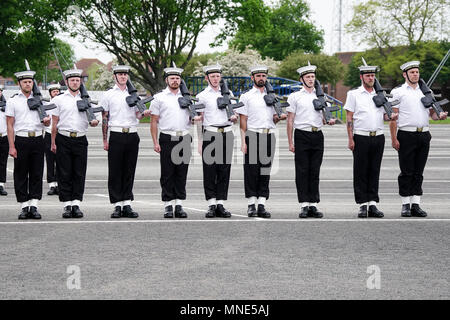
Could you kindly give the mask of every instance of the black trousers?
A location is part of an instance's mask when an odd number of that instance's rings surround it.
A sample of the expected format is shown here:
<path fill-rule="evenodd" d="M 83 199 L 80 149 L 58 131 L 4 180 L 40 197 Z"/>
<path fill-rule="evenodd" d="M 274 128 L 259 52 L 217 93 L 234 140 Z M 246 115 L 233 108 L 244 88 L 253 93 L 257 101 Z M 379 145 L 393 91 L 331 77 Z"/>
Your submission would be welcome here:
<path fill-rule="evenodd" d="M 57 147 L 56 157 L 57 167 L 57 173 L 59 192 L 59 200 L 62 202 L 77 200 L 82 201 L 84 192 L 87 166 L 88 146 L 88 142 L 86 136 L 74 138 L 67 137 L 60 134 L 57 134 L 55 142 Z"/>
<path fill-rule="evenodd" d="M 270 194 L 269 190 L 270 174 L 272 164 L 275 151 L 275 146 L 276 142 L 275 135 L 273 134 L 258 133 L 247 130 L 245 139 L 247 146 L 247 152 L 244 158 L 244 173 L 245 195 L 246 198 L 255 197 L 264 197 L 268 199 Z"/>
<path fill-rule="evenodd" d="M 45 154 L 47 170 L 47 183 L 57 182 L 56 165 L 56 154 L 51 151 L 51 134 L 50 134 L 46 132 L 44 137 L 45 149 Z"/>
<path fill-rule="evenodd" d="M 205 130 L 203 134 L 202 156 L 203 166 L 203 182 L 206 200 L 214 198 L 218 200 L 227 200 L 230 176 L 234 142 L 234 136 L 233 132 L 222 133 L 218 133 Z"/>
<path fill-rule="evenodd" d="M 423 194 L 422 187 L 423 177 L 423 173 L 427 160 L 429 152 L 431 136 L 430 132 L 408 132 L 399 130 L 397 134 L 397 138 L 400 144 L 400 147 L 398 152 L 399 156 L 399 163 L 401 172 L 398 178 L 399 190 L 400 196 L 404 197 L 416 195 L 420 196 Z"/>
<path fill-rule="evenodd" d="M 134 183 L 135 173 L 137 162 L 140 139 L 137 133 L 123 133 L 111 132 L 109 140 L 108 163 L 108 186 L 110 201 L 111 203 L 115 203 L 127 200 L 134 200 L 133 192 L 132 191 Z"/>
<path fill-rule="evenodd" d="M 21 203 L 33 199 L 41 200 L 42 196 L 42 182 L 44 163 L 44 142 L 42 136 L 36 137 L 23 137 L 15 136 L 15 145 L 17 152 L 17 158 L 14 159 L 14 171 L 13 175 L 14 179 L 14 185 L 17 201 Z"/>
<path fill-rule="evenodd" d="M 177 137 L 161 133 L 159 137 L 159 142 L 161 149 L 160 157 L 161 173 L 160 183 L 162 188 L 162 201 L 170 201 L 175 199 L 186 200 L 186 182 L 189 164 L 192 153 L 191 145 L 192 141 L 192 137 L 188 135 Z"/>
<path fill-rule="evenodd" d="M 320 202 L 319 183 L 320 170 L 323 158 L 324 148 L 324 137 L 322 131 L 314 132 L 308 132 L 296 129 L 294 133 L 295 153 L 295 164 L 296 184 L 298 199 L 299 203 L 306 202 L 316 203 Z"/>
<path fill-rule="evenodd" d="M 6 182 L 7 172 L 7 163 L 9 152 L 9 145 L 7 136 L 3 136 L 5 137 L 0 137 L 0 180 L 1 184 Z"/>
<path fill-rule="evenodd" d="M 365 203 L 371 201 L 379 202 L 379 196 L 378 194 L 380 169 L 384 150 L 385 140 L 385 136 L 381 135 L 372 137 L 368 136 L 354 135 L 355 146 L 353 152 L 354 159 L 353 164 L 353 180 L 355 199 L 357 204 Z"/>

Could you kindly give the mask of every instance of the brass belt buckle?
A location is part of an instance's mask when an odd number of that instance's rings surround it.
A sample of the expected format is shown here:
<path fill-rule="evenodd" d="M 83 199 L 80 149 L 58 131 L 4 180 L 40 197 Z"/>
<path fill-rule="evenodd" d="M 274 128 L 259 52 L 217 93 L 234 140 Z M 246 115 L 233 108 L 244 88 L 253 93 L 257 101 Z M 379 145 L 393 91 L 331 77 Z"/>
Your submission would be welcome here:
<path fill-rule="evenodd" d="M 28 133 L 28 137 L 35 137 L 36 136 L 36 132 L 32 131 L 31 131 L 29 132 Z"/>
<path fill-rule="evenodd" d="M 3 137 L 3 135 L 4 134 L 0 133 L 0 137 Z"/>
<path fill-rule="evenodd" d="M 182 136 L 183 132 L 184 131 L 176 131 L 176 136 Z"/>
<path fill-rule="evenodd" d="M 317 132 L 318 130 L 318 128 L 316 127 L 312 127 L 312 132 Z"/>
<path fill-rule="evenodd" d="M 370 131 L 369 135 L 372 137 L 376 136 L 376 131 Z"/>
<path fill-rule="evenodd" d="M 129 130 L 131 129 L 127 128 L 122 128 L 122 133 L 129 133 Z"/>
<path fill-rule="evenodd" d="M 224 128 L 218 128 L 218 132 L 221 133 L 225 132 L 224 131 Z"/>
<path fill-rule="evenodd" d="M 423 127 L 418 128 L 420 127 L 418 127 L 416 131 L 419 132 L 423 132 Z"/>
<path fill-rule="evenodd" d="M 270 129 L 263 129 L 263 133 L 267 134 L 268 132 L 269 134 Z"/>
<path fill-rule="evenodd" d="M 77 132 L 70 132 L 70 137 L 72 138 L 76 138 L 77 136 Z"/>

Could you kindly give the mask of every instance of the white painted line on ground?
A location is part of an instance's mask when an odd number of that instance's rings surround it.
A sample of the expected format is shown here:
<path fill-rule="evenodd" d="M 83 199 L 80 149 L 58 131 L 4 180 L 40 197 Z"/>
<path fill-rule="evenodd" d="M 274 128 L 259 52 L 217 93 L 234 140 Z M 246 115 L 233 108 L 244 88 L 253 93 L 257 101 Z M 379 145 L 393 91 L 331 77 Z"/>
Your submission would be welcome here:
<path fill-rule="evenodd" d="M 204 220 L 192 220 L 180 219 L 151 220 L 95 220 L 91 221 L 87 220 L 48 221 L 28 221 L 6 222 L 0 222 L 0 225 L 32 225 L 65 224 L 122 224 L 145 223 L 228 223 L 232 222 L 236 223 L 245 222 L 266 222 L 270 223 L 277 222 L 286 222 L 307 223 L 344 222 L 371 223 L 381 222 L 383 223 L 396 222 L 415 222 L 413 223 L 422 222 L 450 222 L 450 219 L 425 219 L 421 218 L 415 219 L 416 218 L 394 219 L 377 219 L 373 218 L 363 219 L 338 219 L 340 218 L 332 219 L 259 219 L 255 218 L 241 219 L 217 219 L 219 218 Z"/>
<path fill-rule="evenodd" d="M 353 182 L 353 179 L 321 179 L 320 182 Z M 423 181 L 425 182 L 423 183 L 449 183 L 450 181 L 450 180 L 433 180 L 427 179 Z M 291 179 L 270 179 L 270 182 L 293 182 L 296 180 L 293 178 Z M 133 181 L 138 182 L 160 182 L 160 179 L 136 179 Z M 86 182 L 106 182 L 109 180 L 105 179 L 87 179 Z M 379 182 L 398 182 L 398 179 L 380 179 Z M 190 179 L 188 178 L 187 182 L 203 182 L 203 179 Z M 230 182 L 244 182 L 244 179 L 230 179 Z"/>

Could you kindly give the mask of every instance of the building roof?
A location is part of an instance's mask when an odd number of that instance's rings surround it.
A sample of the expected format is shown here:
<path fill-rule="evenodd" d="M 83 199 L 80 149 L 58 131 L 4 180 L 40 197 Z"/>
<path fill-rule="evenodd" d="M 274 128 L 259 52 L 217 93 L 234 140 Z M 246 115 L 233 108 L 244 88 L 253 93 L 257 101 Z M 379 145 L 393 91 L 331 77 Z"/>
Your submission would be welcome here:
<path fill-rule="evenodd" d="M 94 63 L 102 66 L 105 64 L 99 60 L 95 58 L 93 59 L 84 58 L 76 62 L 76 67 L 79 69 L 83 70 L 82 76 L 84 77 L 89 75 L 88 74 L 87 71 Z"/>

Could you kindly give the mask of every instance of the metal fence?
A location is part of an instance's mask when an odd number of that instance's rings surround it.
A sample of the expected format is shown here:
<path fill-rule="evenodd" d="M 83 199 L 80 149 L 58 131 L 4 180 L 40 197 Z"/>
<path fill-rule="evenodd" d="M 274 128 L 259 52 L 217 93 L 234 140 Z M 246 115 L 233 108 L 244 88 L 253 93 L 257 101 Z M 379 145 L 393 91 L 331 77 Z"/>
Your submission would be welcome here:
<path fill-rule="evenodd" d="M 303 87 L 301 82 L 283 78 L 275 77 L 267 77 L 277 95 L 282 97 L 286 97 L 293 92 L 300 90 Z M 245 91 L 253 87 L 253 82 L 250 77 L 222 77 L 227 80 L 229 88 L 235 96 L 239 97 Z M 208 86 L 207 82 L 204 77 L 187 77 L 185 80 L 186 84 L 191 92 L 195 95 Z M 333 113 L 336 118 L 343 119 L 343 102 L 327 95 L 329 99 L 333 101 L 333 105 L 339 106 L 340 110 Z"/>

